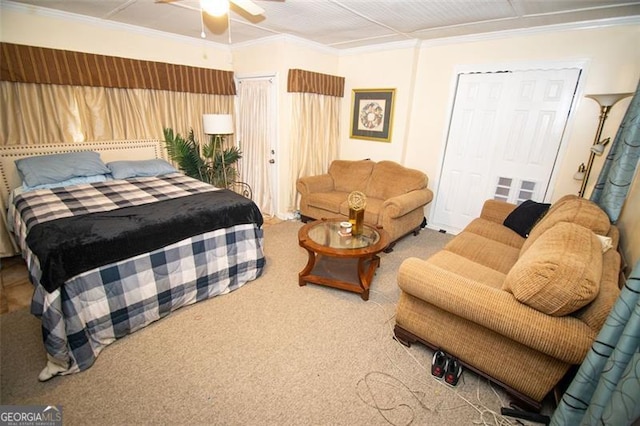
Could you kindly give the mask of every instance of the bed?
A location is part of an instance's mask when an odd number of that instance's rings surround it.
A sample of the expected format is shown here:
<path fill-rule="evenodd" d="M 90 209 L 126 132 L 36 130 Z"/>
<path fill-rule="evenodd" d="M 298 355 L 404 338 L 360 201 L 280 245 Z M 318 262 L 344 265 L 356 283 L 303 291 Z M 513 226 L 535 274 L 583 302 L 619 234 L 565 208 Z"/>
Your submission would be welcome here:
<path fill-rule="evenodd" d="M 0 147 L 0 191 L 3 219 L 0 231 L 3 235 L 1 254 L 19 250 L 26 263 L 34 290 L 30 311 L 41 319 L 43 341 L 47 354 L 47 364 L 38 377 L 42 382 L 58 375 L 72 374 L 89 368 L 103 349 L 116 340 L 140 329 L 182 307 L 233 291 L 260 276 L 264 267 L 262 216 L 257 206 L 250 200 L 229 190 L 216 188 L 177 172 L 165 159 L 161 141 L 145 140 L 16 147 Z M 49 178 L 62 183 L 48 184 Z M 50 170 L 54 177 L 42 172 Z M 54 161 L 65 160 L 62 166 Z"/>

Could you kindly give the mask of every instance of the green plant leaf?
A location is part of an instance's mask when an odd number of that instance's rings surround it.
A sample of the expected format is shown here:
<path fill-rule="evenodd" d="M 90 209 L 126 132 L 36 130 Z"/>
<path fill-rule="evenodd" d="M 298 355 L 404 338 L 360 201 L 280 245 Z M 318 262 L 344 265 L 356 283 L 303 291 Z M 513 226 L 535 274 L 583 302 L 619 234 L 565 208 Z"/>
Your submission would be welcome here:
<path fill-rule="evenodd" d="M 186 175 L 222 188 L 227 188 L 230 184 L 238 179 L 238 173 L 235 165 L 242 156 L 241 151 L 236 147 L 222 149 L 222 138 L 211 137 L 208 142 L 201 147 L 194 135 L 192 128 L 184 139 L 179 133 L 175 134 L 172 128 L 164 128 L 165 143 L 169 157 L 177 164 L 179 169 Z"/>

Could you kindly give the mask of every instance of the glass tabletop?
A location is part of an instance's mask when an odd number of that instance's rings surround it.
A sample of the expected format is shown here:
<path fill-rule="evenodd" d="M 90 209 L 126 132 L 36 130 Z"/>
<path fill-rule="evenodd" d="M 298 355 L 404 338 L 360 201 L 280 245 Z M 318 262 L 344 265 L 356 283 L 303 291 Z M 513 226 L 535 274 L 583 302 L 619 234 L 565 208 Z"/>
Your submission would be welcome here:
<path fill-rule="evenodd" d="M 340 221 L 320 221 L 308 230 L 308 235 L 311 240 L 317 244 L 336 249 L 360 249 L 369 247 L 377 243 L 380 239 L 380 235 L 375 228 L 364 224 L 362 233 L 359 235 L 343 235 L 340 231 Z"/>

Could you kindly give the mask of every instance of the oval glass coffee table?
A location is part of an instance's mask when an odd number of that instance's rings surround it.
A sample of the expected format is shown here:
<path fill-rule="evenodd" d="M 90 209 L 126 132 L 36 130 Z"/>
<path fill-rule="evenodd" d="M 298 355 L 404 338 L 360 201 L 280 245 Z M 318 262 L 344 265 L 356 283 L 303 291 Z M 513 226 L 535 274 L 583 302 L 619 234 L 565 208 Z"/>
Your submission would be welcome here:
<path fill-rule="evenodd" d="M 369 297 L 369 290 L 375 271 L 379 267 L 380 259 L 377 254 L 385 249 L 389 243 L 389 238 L 387 232 L 364 223 L 362 233 L 358 235 L 343 236 L 340 232 L 340 225 L 341 219 L 323 219 L 306 224 L 300 228 L 298 235 L 300 246 L 308 251 L 308 261 L 305 267 L 299 274 L 299 285 L 303 287 L 307 283 L 317 284 L 359 293 L 365 302 Z"/>

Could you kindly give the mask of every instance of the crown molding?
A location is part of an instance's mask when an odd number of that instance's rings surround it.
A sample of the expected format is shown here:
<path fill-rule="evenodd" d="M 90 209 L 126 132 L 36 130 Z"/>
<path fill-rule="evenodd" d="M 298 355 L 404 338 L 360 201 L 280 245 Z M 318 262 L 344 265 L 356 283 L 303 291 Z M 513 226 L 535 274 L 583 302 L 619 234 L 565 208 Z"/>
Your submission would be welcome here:
<path fill-rule="evenodd" d="M 420 47 L 425 48 L 462 43 L 467 43 L 500 39 L 510 37 L 542 34 L 555 32 L 603 28 L 615 26 L 632 25 L 636 25 L 640 24 L 640 15 L 635 15 L 625 17 L 609 18 L 569 23 L 557 24 L 519 29 L 506 30 L 468 35 L 429 39 L 420 41 Z"/>
<path fill-rule="evenodd" d="M 412 38 L 412 39 L 400 41 L 381 43 L 377 44 L 337 50 L 340 56 L 348 56 L 385 51 L 416 48 L 420 46 L 420 40 L 416 38 Z"/>
<path fill-rule="evenodd" d="M 233 43 L 230 50 L 240 49 L 251 46 L 257 46 L 280 42 L 295 44 L 301 46 L 323 53 L 336 55 L 340 56 L 374 52 L 378 52 L 386 50 L 396 50 L 400 49 L 413 48 L 419 45 L 419 40 L 415 39 L 393 42 L 381 43 L 373 45 L 342 49 L 325 45 L 292 35 L 286 34 L 276 34 L 278 35 L 269 36 L 254 40 L 243 42 Z"/>

